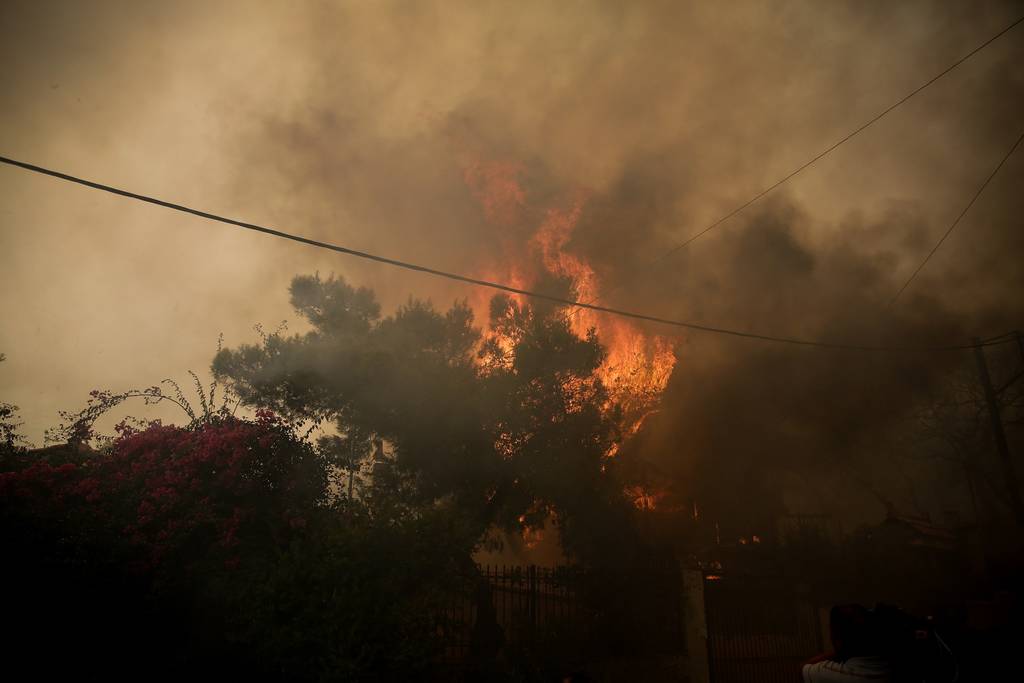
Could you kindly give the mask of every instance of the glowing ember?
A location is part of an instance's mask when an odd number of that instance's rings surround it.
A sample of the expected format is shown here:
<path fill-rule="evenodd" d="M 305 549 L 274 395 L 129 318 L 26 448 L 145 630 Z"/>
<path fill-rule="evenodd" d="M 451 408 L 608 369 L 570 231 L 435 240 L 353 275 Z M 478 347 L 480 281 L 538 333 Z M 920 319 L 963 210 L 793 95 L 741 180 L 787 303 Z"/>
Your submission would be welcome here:
<path fill-rule="evenodd" d="M 631 497 L 634 505 L 638 510 L 645 511 L 650 511 L 656 509 L 661 500 L 667 494 L 663 491 L 652 491 L 641 486 L 633 486 L 626 489 L 626 493 Z"/>
<path fill-rule="evenodd" d="M 523 546 L 527 549 L 534 549 L 538 544 L 544 540 L 544 530 L 539 528 L 533 528 L 527 527 L 522 530 L 521 535 Z"/>
<path fill-rule="evenodd" d="M 555 512 L 548 507 L 539 504 L 535 501 L 527 512 L 518 516 L 518 521 L 521 527 L 519 533 L 524 549 L 532 549 L 545 540 L 545 531 L 543 527 L 530 523 L 530 518 L 536 519 L 544 519 L 548 522 L 555 523 L 557 519 Z"/>

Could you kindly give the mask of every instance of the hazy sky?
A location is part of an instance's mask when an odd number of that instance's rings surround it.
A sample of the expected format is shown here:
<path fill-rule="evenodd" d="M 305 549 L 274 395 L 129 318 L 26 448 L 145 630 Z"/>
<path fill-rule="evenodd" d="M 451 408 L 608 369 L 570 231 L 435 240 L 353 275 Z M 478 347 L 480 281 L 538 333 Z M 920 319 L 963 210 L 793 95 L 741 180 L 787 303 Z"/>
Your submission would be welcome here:
<path fill-rule="evenodd" d="M 525 236 L 528 218 L 497 235 L 463 178 L 468 163 L 518 163 L 529 204 L 549 207 L 580 191 L 589 197 L 569 249 L 589 260 L 608 283 L 628 282 L 609 302 L 658 315 L 767 333 L 860 342 L 952 343 L 1021 326 L 1024 242 L 1021 224 L 1024 149 L 1016 154 L 896 307 L 886 303 L 1024 128 L 1024 25 L 1012 32 L 769 197 L 654 270 L 651 260 L 813 156 L 1024 13 L 1022 2 L 560 2 L 6 2 L 0 8 L 0 154 L 347 246 L 473 274 L 502 255 L 501 243 Z M 20 405 L 28 437 L 38 443 L 60 409 L 80 407 L 91 388 L 128 388 L 207 369 L 220 333 L 230 345 L 253 340 L 252 325 L 291 319 L 285 287 L 295 273 L 334 272 L 375 289 L 388 308 L 414 294 L 446 305 L 470 289 L 218 225 L 5 167 L 0 169 L 0 328 L 0 398 Z M 863 359 L 669 331 L 679 345 L 679 361 L 661 424 L 653 430 L 667 464 L 694 468 L 695 451 L 722 455 L 758 450 L 813 451 L 828 443 L 860 447 L 954 361 Z"/>

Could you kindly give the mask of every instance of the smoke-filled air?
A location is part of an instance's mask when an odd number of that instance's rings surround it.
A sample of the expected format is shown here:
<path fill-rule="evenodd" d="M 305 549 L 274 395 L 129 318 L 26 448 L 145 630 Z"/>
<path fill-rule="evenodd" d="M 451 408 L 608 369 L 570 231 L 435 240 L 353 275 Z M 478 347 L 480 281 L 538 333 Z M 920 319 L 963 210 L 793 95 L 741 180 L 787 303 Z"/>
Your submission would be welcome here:
<path fill-rule="evenodd" d="M 997 680 L 1023 630 L 1024 420 L 1024 5 L 1020 2 L 613 2 L 9 1 L 0 9 L 0 522 L 4 526 L 9 676 L 298 681 L 910 681 Z"/>

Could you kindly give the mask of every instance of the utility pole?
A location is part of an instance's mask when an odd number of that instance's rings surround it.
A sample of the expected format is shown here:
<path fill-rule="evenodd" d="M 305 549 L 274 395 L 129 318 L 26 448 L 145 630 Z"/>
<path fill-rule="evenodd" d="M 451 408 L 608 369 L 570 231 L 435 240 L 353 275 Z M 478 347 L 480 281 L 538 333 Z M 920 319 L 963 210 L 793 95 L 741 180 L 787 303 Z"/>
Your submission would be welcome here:
<path fill-rule="evenodd" d="M 350 434 L 349 438 L 350 446 L 350 457 L 348 465 L 348 498 L 351 502 L 353 491 L 353 482 L 355 466 L 355 445 L 354 440 Z"/>
<path fill-rule="evenodd" d="M 1019 525 L 1024 526 L 1024 506 L 1021 499 L 1015 468 L 1009 450 L 995 391 L 992 384 L 980 338 L 974 339 L 974 348 L 980 379 L 991 418 L 993 435 L 1014 515 Z"/>

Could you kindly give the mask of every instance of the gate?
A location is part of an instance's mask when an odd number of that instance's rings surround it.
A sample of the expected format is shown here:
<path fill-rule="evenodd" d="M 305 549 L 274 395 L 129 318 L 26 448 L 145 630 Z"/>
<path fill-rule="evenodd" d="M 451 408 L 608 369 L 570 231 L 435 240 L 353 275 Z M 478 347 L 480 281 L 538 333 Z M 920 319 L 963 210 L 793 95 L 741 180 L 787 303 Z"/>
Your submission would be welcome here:
<path fill-rule="evenodd" d="M 823 647 L 818 610 L 806 590 L 802 590 L 791 578 L 742 575 L 707 575 L 705 581 L 704 591 L 707 625 L 710 675 L 712 683 L 790 683 L 801 680 L 801 667 L 804 661 L 822 651 Z"/>
<path fill-rule="evenodd" d="M 454 665 L 503 652 L 524 654 L 549 661 L 559 660 L 576 665 L 614 657 L 655 659 L 680 656 L 683 648 L 681 574 L 672 568 L 648 568 L 625 574 L 598 573 L 577 567 L 481 566 L 475 574 L 467 578 L 464 590 L 457 594 L 440 616 L 440 635 L 444 645 L 443 662 Z"/>
<path fill-rule="evenodd" d="M 470 656 L 482 622 L 491 622 L 500 632 L 501 647 L 507 649 L 533 645 L 541 634 L 547 635 L 552 629 L 584 631 L 590 620 L 583 601 L 583 572 L 573 567 L 548 568 L 533 566 L 481 566 L 476 576 L 468 577 L 465 588 L 443 613 L 445 660 L 452 663 L 464 661 Z"/>

